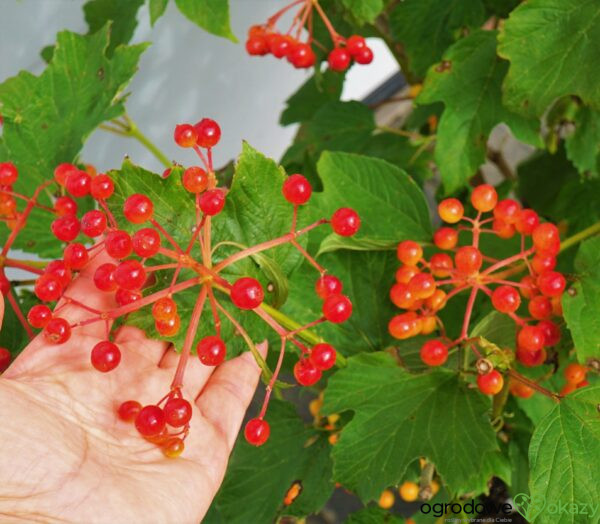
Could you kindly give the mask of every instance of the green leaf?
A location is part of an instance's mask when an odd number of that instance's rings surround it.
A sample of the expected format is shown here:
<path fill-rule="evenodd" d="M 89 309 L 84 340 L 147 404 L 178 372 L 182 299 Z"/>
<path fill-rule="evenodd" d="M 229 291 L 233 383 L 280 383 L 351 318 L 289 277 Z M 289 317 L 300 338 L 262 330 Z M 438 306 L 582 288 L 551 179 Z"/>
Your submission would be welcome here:
<path fill-rule="evenodd" d="M 229 12 L 229 0 L 175 0 L 178 9 L 191 21 L 203 29 L 212 34 L 226 38 L 234 42 L 238 42 L 231 30 Z"/>
<path fill-rule="evenodd" d="M 297 122 L 304 122 L 310 120 L 317 111 L 327 102 L 339 100 L 341 94 L 344 81 L 344 76 L 330 70 L 325 71 L 325 73 L 311 76 L 293 95 L 286 100 L 286 107 L 280 118 L 280 124 L 285 126 Z"/>
<path fill-rule="evenodd" d="M 585 65 L 595 62 L 600 54 L 600 4 L 595 0 L 528 0 L 512 12 L 500 33 L 498 53 L 510 62 L 510 68 L 504 83 L 505 101 L 513 109 L 530 116 L 541 116 L 556 99 L 566 95 L 577 95 L 586 103 L 600 110 L 600 77 Z"/>
<path fill-rule="evenodd" d="M 341 2 L 351 13 L 354 19 L 361 23 L 372 23 L 384 8 L 384 4 L 383 0 L 341 0 Z"/>
<path fill-rule="evenodd" d="M 511 466 L 511 476 L 509 483 L 512 494 L 523 493 L 528 493 L 529 469 L 528 451 L 531 437 L 534 427 L 524 412 L 514 405 L 509 404 L 508 410 L 515 414 L 511 421 L 511 427 L 510 440 L 508 444 L 508 455 Z M 543 396 L 541 395 L 535 395 L 529 399 L 520 399 L 525 403 L 533 398 Z"/>
<path fill-rule="evenodd" d="M 505 18 L 509 16 L 510 12 L 518 6 L 521 0 L 483 0 L 486 8 L 489 12 L 494 14 L 502 18 Z"/>
<path fill-rule="evenodd" d="M 315 439 L 315 432 L 304 427 L 293 406 L 288 403 L 274 400 L 270 403 L 267 418 L 272 429 L 268 442 L 259 448 L 254 447 L 247 443 L 243 436 L 239 437 L 230 461 L 225 479 L 213 503 L 222 519 L 229 524 L 238 524 L 274 522 L 281 510 L 286 514 L 296 514 L 295 509 L 302 509 L 303 516 L 316 511 L 326 502 L 334 488 L 331 479 L 331 461 L 327 455 L 330 447 L 325 438 Z M 295 481 L 301 481 L 304 489 L 298 498 L 286 509 L 282 508 L 285 494 Z M 215 521 L 204 521 L 208 524 Z"/>
<path fill-rule="evenodd" d="M 379 353 L 359 355 L 348 360 L 348 366 L 331 377 L 327 386 L 322 412 L 329 413 L 352 410 L 355 416 L 345 427 L 333 451 L 334 467 L 334 478 L 366 500 L 377 498 L 382 490 L 401 481 L 408 465 L 418 457 L 425 457 L 433 462 L 451 492 L 459 492 L 463 486 L 469 483 L 471 475 L 483 466 L 486 454 L 498 450 L 495 436 L 488 419 L 489 400 L 477 392 L 467 388 L 453 372 L 438 370 L 422 375 L 412 375 L 398 367 L 388 354 Z"/>
<path fill-rule="evenodd" d="M 106 52 L 108 57 L 112 56 L 115 49 L 119 45 L 128 43 L 131 39 L 137 25 L 137 21 L 136 16 L 139 9 L 143 4 L 145 0 L 129 0 L 125 1 L 119 0 L 89 0 L 83 7 L 85 18 L 89 28 L 89 33 L 94 33 L 100 30 L 110 22 L 110 44 Z"/>
<path fill-rule="evenodd" d="M 27 334 L 10 303 L 5 298 L 4 316 L 2 322 L 2 328 L 0 331 L 0 346 L 9 350 L 14 359 L 30 341 Z M 22 313 L 25 317 L 29 309 L 34 305 L 39 303 L 36 297 L 31 291 L 22 289 L 16 294 L 13 287 L 13 292 L 19 304 Z"/>
<path fill-rule="evenodd" d="M 563 296 L 562 300 L 564 316 L 574 341 L 578 360 L 585 363 L 588 358 L 600 358 L 600 318 L 597 313 L 600 309 L 600 237 L 596 237 L 583 242 L 580 246 L 575 262 L 575 268 L 577 272 L 577 280 Z"/>
<path fill-rule="evenodd" d="M 470 336 L 475 337 L 483 337 L 490 342 L 502 348 L 514 348 L 516 337 L 516 329 L 515 322 L 509 316 L 496 311 L 492 311 L 478 322 L 472 329 Z"/>
<path fill-rule="evenodd" d="M 588 174 L 597 176 L 600 172 L 600 113 L 582 105 L 575 116 L 575 130 L 565 141 L 567 156 L 578 169 L 580 173 Z"/>
<path fill-rule="evenodd" d="M 390 29 L 395 40 L 400 42 L 409 60 L 409 66 L 412 72 L 420 78 L 424 76 L 430 66 L 440 60 L 444 52 L 456 39 L 456 34 L 463 28 L 478 28 L 484 21 L 484 11 L 481 0 L 406 0 L 399 3 L 390 14 Z"/>
<path fill-rule="evenodd" d="M 342 237 L 335 234 L 330 234 L 321 243 L 317 255 L 319 255 L 342 249 L 362 251 L 382 251 L 395 250 L 397 246 L 397 242 L 367 238 L 358 239 L 354 237 Z"/>
<path fill-rule="evenodd" d="M 345 524 L 400 524 L 405 521 L 402 518 L 376 506 L 369 506 L 350 514 L 345 521 Z"/>
<path fill-rule="evenodd" d="M 156 23 L 159 18 L 162 17 L 167 7 L 169 0 L 149 0 L 149 6 L 150 20 L 152 27 Z"/>
<path fill-rule="evenodd" d="M 477 30 L 448 49 L 441 64 L 432 67 L 427 74 L 423 90 L 417 99 L 418 103 L 430 104 L 439 101 L 445 102 L 445 109 L 438 126 L 435 158 L 441 173 L 446 195 L 460 189 L 485 161 L 489 133 L 499 123 L 507 123 L 518 138 L 541 146 L 538 134 L 539 121 L 531 121 L 511 112 L 502 105 L 501 84 L 509 64 L 496 58 L 496 32 Z"/>
<path fill-rule="evenodd" d="M 60 32 L 52 61 L 41 75 L 37 77 L 24 71 L 0 84 L 0 110 L 4 118 L 3 137 L 7 158 L 13 161 L 25 176 L 20 177 L 15 186 L 17 191 L 31 192 L 31 188 L 50 178 L 57 164 L 74 160 L 88 135 L 102 122 L 120 116 L 124 110 L 122 91 L 136 71 L 139 58 L 147 45 L 123 46 L 116 49 L 111 60 L 104 55 L 108 44 L 108 27 L 90 36 L 83 36 L 66 31 Z"/>
<path fill-rule="evenodd" d="M 346 153 L 336 153 L 324 152 L 320 158 L 317 168 L 324 187 L 323 192 L 314 197 L 320 208 L 331 213 L 340 207 L 350 207 L 356 210 L 361 218 L 361 228 L 355 236 L 357 240 L 392 242 L 408 238 L 425 241 L 430 239 L 432 232 L 429 211 L 424 195 L 413 179 L 400 169 L 382 160 Z"/>
<path fill-rule="evenodd" d="M 600 500 L 600 480 L 599 469 L 594 466 L 600 453 L 600 418 L 598 408 L 600 396 L 600 386 L 592 386 L 577 390 L 561 400 L 536 428 L 531 439 L 529 457 L 531 470 L 529 486 L 532 500 L 546 503 L 545 510 L 529 516 L 528 520 L 535 523 L 565 524 L 586 521 L 590 516 L 584 518 L 569 512 L 551 513 L 550 504 L 572 505 L 595 504 Z"/>

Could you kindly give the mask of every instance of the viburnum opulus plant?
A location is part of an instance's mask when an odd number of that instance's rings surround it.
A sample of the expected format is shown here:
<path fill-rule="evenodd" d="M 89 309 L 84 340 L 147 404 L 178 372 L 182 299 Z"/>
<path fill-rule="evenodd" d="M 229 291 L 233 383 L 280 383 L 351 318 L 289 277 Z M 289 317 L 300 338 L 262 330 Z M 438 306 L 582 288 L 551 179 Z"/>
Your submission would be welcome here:
<path fill-rule="evenodd" d="M 225 360 L 228 349 L 221 332 L 221 322 L 230 322 L 252 351 L 269 378 L 262 407 L 257 417 L 247 422 L 244 433 L 249 443 L 260 447 L 269 438 L 270 428 L 265 416 L 271 394 L 276 384 L 288 342 L 296 347 L 299 355 L 293 374 L 300 385 L 312 387 L 336 362 L 336 350 L 324 341 L 308 347 L 297 337 L 305 330 L 324 322 L 343 323 L 352 314 L 352 302 L 342 292 L 342 282 L 320 265 L 299 242 L 300 238 L 318 226 L 329 224 L 336 234 L 349 238 L 360 229 L 360 218 L 353 209 L 340 208 L 329 218 L 322 218 L 301 228 L 298 223 L 298 209 L 310 201 L 313 187 L 303 175 L 293 174 L 283 182 L 282 195 L 290 205 L 290 227 L 288 233 L 256 245 L 242 248 L 227 257 L 218 255 L 219 244 L 213 245 L 213 222 L 227 203 L 227 188 L 219 187 L 212 160 L 212 149 L 220 141 L 221 131 L 217 122 L 206 117 L 194 125 L 182 124 L 175 127 L 174 138 L 178 145 L 195 151 L 202 165 L 166 171 L 163 177 L 181 177 L 181 189 L 194 203 L 193 223 L 185 244 L 175 240 L 156 218 L 152 199 L 144 193 L 123 194 L 122 221 L 117 218 L 110 205 L 116 186 L 108 174 L 91 174 L 70 163 L 59 164 L 54 171 L 54 179 L 42 184 L 31 198 L 16 194 L 10 189 L 19 174 L 11 162 L 0 164 L 1 197 L 4 203 L 2 214 L 13 230 L 2 252 L 7 252 L 17 234 L 25 227 L 31 210 L 37 206 L 56 216 L 49 227 L 57 240 L 66 243 L 63 258 L 49 263 L 41 270 L 16 261 L 6 261 L 7 267 L 18 267 L 39 275 L 34 284 L 35 296 L 45 304 L 34 305 L 27 314 L 27 322 L 34 328 L 42 329 L 42 335 L 49 344 L 64 344 L 76 328 L 97 322 L 106 323 L 106 338 L 90 349 L 90 365 L 105 373 L 114 370 L 121 362 L 121 350 L 111 339 L 110 323 L 144 307 L 150 307 L 156 331 L 164 337 L 172 337 L 184 328 L 185 335 L 177 368 L 169 390 L 153 404 L 143 406 L 135 399 L 125 399 L 118 409 L 118 417 L 133 422 L 141 435 L 160 446 L 166 456 L 175 457 L 182 453 L 192 414 L 192 405 L 182 394 L 186 365 L 193 350 L 204 366 L 217 366 Z M 266 292 L 258 279 L 244 275 L 230 282 L 223 274 L 233 264 L 285 244 L 291 244 L 318 272 L 314 291 L 323 300 L 322 315 L 306 325 L 287 330 L 261 306 Z M 251 310 L 278 334 L 280 341 L 279 356 L 274 372 L 269 371 L 249 335 L 233 314 L 220 303 L 225 297 L 240 311 Z M 70 297 L 65 291 L 72 278 L 102 252 L 113 260 L 97 266 L 93 278 L 98 293 L 113 293 L 117 305 L 113 310 L 100 311 Z M 194 290 L 197 295 L 189 317 L 182 317 L 178 311 L 177 294 L 185 290 Z M 55 198 L 53 210 L 37 203 L 39 191 L 53 187 L 69 194 Z M 61 317 L 61 309 L 69 305 L 88 311 L 89 316 L 73 324 Z M 198 330 L 204 308 L 210 308 L 215 332 L 199 337 Z M 99 207 L 77 216 L 77 200 L 90 195 Z M 80 232 L 94 243 L 89 247 L 76 241 Z M 26 201 L 26 208 L 17 214 L 15 196 Z M 13 303 L 8 282 L 4 276 L 3 291 Z M 156 286 L 156 272 L 161 272 L 162 286 Z M 17 305 L 15 310 L 28 329 Z M 124 221 L 129 223 L 129 232 L 124 229 Z M 235 238 L 229 242 L 237 246 Z M 48 305 L 56 302 L 53 310 Z"/>
<path fill-rule="evenodd" d="M 362 65 L 370 64 L 373 59 L 373 52 L 367 44 L 364 37 L 356 34 L 346 38 L 337 32 L 318 0 L 295 0 L 269 18 L 265 24 L 250 27 L 246 44 L 246 49 L 249 54 L 261 56 L 271 54 L 278 59 L 285 58 L 295 67 L 300 69 L 314 67 L 317 61 L 317 55 L 313 49 L 313 45 L 327 53 L 327 60 L 331 71 L 344 72 L 355 62 Z M 313 32 L 315 11 L 323 23 L 329 35 L 333 49 L 329 50 L 331 44 L 317 41 Z M 282 16 L 293 8 L 298 8 L 289 28 L 285 33 L 279 32 L 276 27 Z M 302 42 L 303 34 L 306 30 L 306 40 Z"/>

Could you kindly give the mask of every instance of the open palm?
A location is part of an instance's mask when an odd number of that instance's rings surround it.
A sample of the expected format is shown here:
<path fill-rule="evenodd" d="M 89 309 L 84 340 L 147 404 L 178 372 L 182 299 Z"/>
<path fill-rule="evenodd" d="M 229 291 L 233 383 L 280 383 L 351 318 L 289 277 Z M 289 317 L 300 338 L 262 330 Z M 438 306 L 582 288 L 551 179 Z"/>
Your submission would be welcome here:
<path fill-rule="evenodd" d="M 250 353 L 243 354 L 214 370 L 193 359 L 189 362 L 185 377 L 184 396 L 196 402 L 184 453 L 179 459 L 166 459 L 157 447 L 141 438 L 133 425 L 120 421 L 116 416 L 116 409 L 123 400 L 135 399 L 144 404 L 156 403 L 168 390 L 177 361 L 175 351 L 164 343 L 147 339 L 142 331 L 129 327 L 121 328 L 115 339 L 123 354 L 120 366 L 108 374 L 99 373 L 90 365 L 90 352 L 95 343 L 105 338 L 105 324 L 101 322 L 76 329 L 68 342 L 62 345 L 48 345 L 41 336 L 35 338 L 0 378 L 0 472 L 0 516 L 29 522 L 136 523 L 198 523 L 206 512 L 223 478 L 229 456 L 246 410 L 259 380 L 259 369 Z M 95 261 L 70 285 L 65 294 L 93 308 L 107 310 L 114 306 L 110 294 L 101 294 L 94 287 L 90 277 L 100 261 Z M 90 315 L 69 304 L 60 313 L 72 323 Z M 266 343 L 258 347 L 266 352 Z"/>

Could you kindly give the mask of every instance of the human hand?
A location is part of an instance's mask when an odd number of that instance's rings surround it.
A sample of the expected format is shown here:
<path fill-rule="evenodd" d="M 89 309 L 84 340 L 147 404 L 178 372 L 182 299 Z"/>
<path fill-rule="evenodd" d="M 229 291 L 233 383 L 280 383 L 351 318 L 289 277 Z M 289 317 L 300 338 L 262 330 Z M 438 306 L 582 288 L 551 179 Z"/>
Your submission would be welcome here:
<path fill-rule="evenodd" d="M 195 404 L 184 454 L 176 459 L 165 458 L 157 446 L 143 439 L 132 425 L 117 419 L 116 409 L 124 400 L 137 399 L 143 404 L 155 403 L 169 387 L 177 361 L 177 354 L 168 344 L 148 339 L 142 331 L 132 327 L 121 328 L 115 339 L 122 352 L 122 363 L 108 374 L 98 373 L 90 363 L 90 349 L 105 336 L 105 323 L 99 322 L 76 329 L 67 343 L 49 346 L 40 335 L 30 343 L 0 378 L 0 417 L 2 421 L 0 455 L 0 516 L 13 522 L 140 523 L 198 523 L 204 516 L 223 479 L 227 463 L 245 412 L 257 386 L 260 370 L 249 352 L 227 362 L 217 368 L 207 367 L 194 358 L 188 363 L 182 393 Z M 99 293 L 93 285 L 92 277 L 96 267 L 103 261 L 99 255 L 70 285 L 65 295 L 98 310 L 107 310 L 115 306 L 112 295 Z M 60 314 L 72 324 L 90 315 L 78 307 L 65 304 Z M 264 343 L 257 346 L 264 356 L 267 348 Z M 0 299 L 0 322 L 5 306 Z"/>

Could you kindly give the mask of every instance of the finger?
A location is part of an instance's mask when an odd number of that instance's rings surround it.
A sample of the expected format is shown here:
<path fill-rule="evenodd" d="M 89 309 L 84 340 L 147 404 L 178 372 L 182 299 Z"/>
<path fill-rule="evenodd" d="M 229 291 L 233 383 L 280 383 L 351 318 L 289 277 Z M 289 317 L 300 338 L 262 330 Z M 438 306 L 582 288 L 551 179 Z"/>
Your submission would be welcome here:
<path fill-rule="evenodd" d="M 147 360 L 154 365 L 158 365 L 170 344 L 167 342 L 149 339 L 143 330 L 130 326 L 122 326 L 116 333 L 114 337 L 114 342 L 123 350 L 135 353 Z"/>
<path fill-rule="evenodd" d="M 194 398 L 204 386 L 216 367 L 203 365 L 196 355 L 190 355 L 187 363 L 183 380 L 184 389 Z M 170 347 L 164 353 L 159 364 L 160 368 L 174 372 L 180 360 L 181 354 L 176 351 L 174 347 Z"/>
<path fill-rule="evenodd" d="M 117 307 L 113 292 L 102 292 L 96 288 L 93 279 L 96 270 L 102 263 L 116 263 L 105 251 L 97 248 L 89 263 L 70 284 L 65 291 L 55 310 L 55 315 L 66 319 L 72 326 L 86 320 L 99 317 L 100 313 L 109 311 Z M 100 320 L 77 328 L 79 334 L 102 338 L 106 337 L 107 333 L 112 325 L 112 320 Z"/>
<path fill-rule="evenodd" d="M 0 294 L 0 328 L 2 327 L 4 314 L 5 304 L 4 300 L 4 296 L 1 292 Z"/>
<path fill-rule="evenodd" d="M 260 369 L 251 353 L 246 351 L 244 354 L 229 361 L 217 368 L 196 400 L 196 404 L 205 418 L 216 427 L 226 439 L 228 448 L 232 449 L 248 406 L 253 398 L 260 375 Z M 256 346 L 262 356 L 266 355 L 268 343 L 264 341 Z"/>

